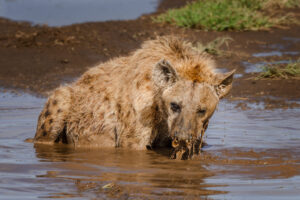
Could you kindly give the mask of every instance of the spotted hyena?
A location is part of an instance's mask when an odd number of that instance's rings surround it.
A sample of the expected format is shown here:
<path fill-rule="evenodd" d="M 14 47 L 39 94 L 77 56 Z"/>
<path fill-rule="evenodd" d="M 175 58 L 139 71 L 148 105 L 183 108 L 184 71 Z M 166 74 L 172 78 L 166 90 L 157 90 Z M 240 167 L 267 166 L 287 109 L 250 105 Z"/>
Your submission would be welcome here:
<path fill-rule="evenodd" d="M 135 149 L 147 149 L 157 147 L 164 147 L 171 144 L 179 152 L 191 154 L 201 147 L 203 133 L 206 129 L 210 118 L 214 112 L 220 99 L 228 93 L 232 86 L 233 72 L 223 74 L 215 72 L 214 62 L 209 56 L 194 50 L 190 44 L 175 37 L 160 37 L 154 40 L 146 41 L 141 48 L 126 57 L 119 57 L 91 68 L 76 81 L 71 84 L 57 88 L 48 99 L 39 117 L 34 142 L 39 143 L 64 143 L 76 146 L 111 147 L 123 147 Z"/>

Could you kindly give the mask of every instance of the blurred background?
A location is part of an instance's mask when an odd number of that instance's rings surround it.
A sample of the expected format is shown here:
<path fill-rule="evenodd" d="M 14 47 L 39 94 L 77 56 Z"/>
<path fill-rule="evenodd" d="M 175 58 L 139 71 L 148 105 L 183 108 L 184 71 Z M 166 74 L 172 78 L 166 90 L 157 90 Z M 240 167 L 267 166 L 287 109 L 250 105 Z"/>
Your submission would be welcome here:
<path fill-rule="evenodd" d="M 156 8 L 159 0 L 0 0 L 0 16 L 8 18 L 13 20 L 28 21 L 34 24 L 46 24 L 50 26 L 61 26 L 76 23 L 112 20 L 123 20 L 134 19 L 140 16 L 140 15 L 153 12 Z"/>

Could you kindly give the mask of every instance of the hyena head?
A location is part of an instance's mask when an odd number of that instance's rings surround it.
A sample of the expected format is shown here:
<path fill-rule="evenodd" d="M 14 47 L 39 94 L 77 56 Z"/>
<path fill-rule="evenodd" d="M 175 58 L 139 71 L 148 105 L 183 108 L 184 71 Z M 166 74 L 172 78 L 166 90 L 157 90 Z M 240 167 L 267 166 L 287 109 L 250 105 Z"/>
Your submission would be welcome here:
<path fill-rule="evenodd" d="M 180 76 L 167 60 L 162 60 L 153 68 L 153 80 L 160 94 L 160 109 L 165 117 L 168 125 L 168 133 L 173 140 L 172 146 L 175 148 L 181 144 L 186 147 L 191 144 L 191 148 L 197 148 L 193 145 L 198 144 L 198 150 L 199 148 L 200 140 L 202 144 L 202 135 L 208 126 L 209 120 L 213 114 L 218 104 L 219 100 L 227 94 L 231 90 L 234 71 L 224 74 L 216 74 L 214 78 L 215 83 L 199 82 L 186 79 Z"/>

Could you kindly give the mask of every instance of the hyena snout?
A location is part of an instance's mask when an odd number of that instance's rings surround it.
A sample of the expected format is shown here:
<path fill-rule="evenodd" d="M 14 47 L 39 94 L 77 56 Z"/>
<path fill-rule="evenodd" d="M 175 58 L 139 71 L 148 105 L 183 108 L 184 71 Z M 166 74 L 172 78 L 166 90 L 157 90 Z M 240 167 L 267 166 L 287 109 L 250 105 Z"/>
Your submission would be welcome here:
<path fill-rule="evenodd" d="M 195 140 L 200 139 L 202 133 L 207 130 L 208 125 L 208 121 L 205 121 L 204 123 L 198 124 L 187 123 L 187 125 L 182 125 L 184 126 L 178 125 L 178 126 L 175 130 L 173 134 L 172 133 L 173 139 L 174 139 L 186 141 L 191 141 Z"/>
<path fill-rule="evenodd" d="M 208 126 L 209 121 L 207 120 L 202 123 L 202 124 L 198 124 L 201 126 L 195 127 L 191 126 L 190 122 L 188 125 L 189 126 L 184 126 L 179 129 L 176 130 L 172 136 L 172 146 L 175 148 L 179 146 L 187 146 L 196 144 L 202 141 L 204 133 L 208 127 Z"/>
<path fill-rule="evenodd" d="M 171 138 L 174 139 L 175 139 L 179 141 L 191 141 L 196 139 L 201 135 L 196 132 L 180 131 L 182 132 L 175 132 L 173 137 Z"/>

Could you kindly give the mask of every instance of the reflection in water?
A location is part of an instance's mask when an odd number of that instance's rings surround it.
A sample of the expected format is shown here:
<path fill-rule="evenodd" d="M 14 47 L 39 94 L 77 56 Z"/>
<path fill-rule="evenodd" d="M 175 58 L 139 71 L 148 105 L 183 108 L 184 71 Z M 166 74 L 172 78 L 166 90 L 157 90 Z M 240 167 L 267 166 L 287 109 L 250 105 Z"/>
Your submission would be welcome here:
<path fill-rule="evenodd" d="M 211 120 L 206 136 L 207 145 L 201 154 L 193 160 L 184 161 L 167 159 L 166 153 L 147 151 L 132 151 L 121 149 L 74 149 L 68 146 L 60 145 L 37 145 L 22 142 L 29 137 L 33 137 L 38 115 L 46 99 L 37 98 L 26 94 L 16 95 L 9 93 L 0 93 L 0 199 L 19 199 L 54 198 L 89 199 L 95 198 L 122 199 L 184 199 L 211 199 L 265 199 L 298 199 L 300 194 L 300 127 L 299 123 L 300 109 L 274 110 L 262 110 L 260 106 L 248 105 L 252 110 L 243 111 L 236 109 L 234 104 L 227 102 L 222 102 Z"/>
<path fill-rule="evenodd" d="M 52 167 L 58 168 L 58 171 L 52 171 L 38 177 L 54 177 L 61 179 L 68 180 L 74 184 L 77 189 L 76 194 L 71 194 L 76 196 L 80 194 L 89 197 L 98 197 L 108 192 L 101 188 L 108 183 L 114 183 L 119 190 L 113 195 L 127 195 L 131 197 L 147 196 L 154 197 L 164 196 L 180 198 L 181 197 L 195 197 L 203 195 L 223 193 L 224 192 L 208 189 L 211 187 L 217 187 L 217 185 L 209 185 L 205 183 L 205 179 L 214 175 L 212 171 L 207 170 L 199 161 L 188 161 L 184 162 L 171 160 L 152 151 L 133 151 L 117 149 L 111 150 L 84 150 L 67 148 L 64 146 L 58 145 L 50 149 L 48 145 L 35 145 L 36 152 L 36 156 L 45 162 L 56 162 Z"/>
<path fill-rule="evenodd" d="M 272 51 L 270 52 L 266 52 L 256 53 L 252 54 L 252 56 L 257 57 L 269 57 L 276 56 L 280 57 L 284 55 L 297 55 L 300 53 L 297 51 Z"/>
<path fill-rule="evenodd" d="M 279 60 L 281 61 L 266 62 L 266 61 L 254 63 L 246 62 L 248 61 L 243 61 L 242 64 L 245 68 L 245 73 L 255 73 L 262 72 L 265 66 L 281 64 L 287 64 L 297 62 L 293 60 Z"/>
<path fill-rule="evenodd" d="M 157 0 L 12 0 L 0 0 L 0 16 L 15 20 L 27 21 L 32 22 L 35 24 L 47 24 L 50 26 L 56 26 L 69 25 L 74 23 L 78 23 L 96 21 L 119 20 L 135 19 L 142 15 L 142 14 L 154 12 L 157 4 Z"/>

